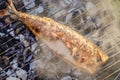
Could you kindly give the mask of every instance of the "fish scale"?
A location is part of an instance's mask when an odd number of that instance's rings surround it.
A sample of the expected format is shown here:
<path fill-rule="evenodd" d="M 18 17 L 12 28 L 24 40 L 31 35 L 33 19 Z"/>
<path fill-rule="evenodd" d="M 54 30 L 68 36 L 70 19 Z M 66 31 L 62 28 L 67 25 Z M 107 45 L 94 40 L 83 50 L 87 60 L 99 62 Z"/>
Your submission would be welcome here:
<path fill-rule="evenodd" d="M 27 25 L 32 32 L 39 38 L 43 40 L 44 38 L 44 42 L 47 43 L 51 42 L 52 41 L 60 40 L 65 44 L 66 48 L 70 50 L 71 52 L 71 54 L 65 53 L 63 54 L 67 55 L 71 55 L 69 56 L 73 58 L 71 59 L 75 61 L 72 61 L 68 58 L 67 58 L 69 62 L 73 63 L 75 66 L 76 67 L 82 71 L 84 71 L 88 73 L 93 74 L 98 70 L 100 66 L 106 62 L 109 58 L 103 51 L 89 40 L 85 37 L 75 31 L 67 26 L 61 24 L 49 18 L 45 17 L 40 17 L 36 16 L 21 12 L 17 11 L 14 6 L 12 0 L 9 0 L 10 6 L 9 8 L 13 10 L 16 15 L 20 18 L 23 23 Z M 63 56 L 61 57 L 66 58 L 66 56 Z M 46 38 L 49 39 L 51 40 L 46 40 Z M 76 52 L 75 50 L 76 48 Z M 72 40 L 69 40 L 70 39 Z"/>

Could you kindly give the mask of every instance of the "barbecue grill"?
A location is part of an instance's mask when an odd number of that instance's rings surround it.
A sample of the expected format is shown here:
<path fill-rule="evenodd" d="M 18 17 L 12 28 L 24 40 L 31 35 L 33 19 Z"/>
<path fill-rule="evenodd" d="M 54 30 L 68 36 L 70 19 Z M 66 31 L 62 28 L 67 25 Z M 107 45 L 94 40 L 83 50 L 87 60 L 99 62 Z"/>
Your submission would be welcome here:
<path fill-rule="evenodd" d="M 74 79 L 73 80 L 79 79 L 77 80 L 85 80 L 83 76 L 87 77 L 87 76 L 91 77 L 86 80 L 119 80 L 120 76 L 120 67 L 119 69 L 120 63 L 120 58 L 119 60 L 120 54 L 120 50 L 119 52 L 120 46 L 120 38 L 119 27 L 115 25 L 115 18 L 111 10 L 106 7 L 106 5 L 105 1 L 101 0 L 50 0 L 18 0 L 13 2 L 15 3 L 17 10 L 18 10 L 31 14 L 37 15 L 42 17 L 44 16 L 49 17 L 57 21 L 58 22 L 69 26 L 85 36 L 91 40 L 108 54 L 110 58 L 106 64 L 104 64 L 96 74 L 92 76 L 86 75 L 87 74 L 81 72 L 82 75 L 75 79 L 76 78 L 72 78 L 68 80 Z M 11 12 L 6 15 L 0 15 L 0 80 L 7 80 L 8 77 L 12 75 L 14 77 L 20 77 L 16 72 L 22 70 L 27 77 L 27 80 L 42 80 L 47 79 L 47 76 L 43 77 L 41 73 L 40 75 L 39 72 L 44 74 L 45 76 L 46 74 L 48 69 L 46 70 L 41 71 L 37 72 L 36 70 L 40 70 L 32 68 L 35 67 L 33 64 L 34 61 L 41 59 L 42 54 L 46 54 L 48 55 L 44 56 L 44 57 L 48 56 L 49 52 L 50 51 L 46 51 L 46 48 L 48 47 L 43 46 L 44 44 L 38 40 L 26 26 L 26 25 L 21 22 L 17 17 L 11 17 L 10 14 L 14 14 L 10 11 L 8 12 Z M 49 64 L 49 62 L 49 60 L 51 60 L 56 59 L 52 62 L 55 63 L 54 61 L 57 61 L 56 55 L 51 54 L 56 52 L 51 51 L 50 56 L 52 55 L 51 59 L 46 60 L 48 63 L 45 63 L 45 65 Z M 7 13 L 7 5 L 4 3 L 7 1 L 1 1 L 0 5 L 2 5 L 2 7 L 0 7 L 1 11 L 6 9 L 5 13 Z M 61 78 L 60 74 L 61 75 L 69 75 L 73 76 L 68 72 L 67 74 L 63 74 L 60 71 L 56 78 L 51 79 L 54 80 L 60 80 Z M 59 63 L 61 64 L 65 64 L 67 66 L 71 66 L 63 62 Z M 44 53 L 41 50 L 45 51 Z M 72 68 L 70 67 L 70 69 L 74 69 Z M 68 79 L 64 79 L 62 80 L 66 80 Z M 15 68 L 18 67 L 19 69 Z M 80 78 L 79 77 L 82 77 L 82 79 Z"/>

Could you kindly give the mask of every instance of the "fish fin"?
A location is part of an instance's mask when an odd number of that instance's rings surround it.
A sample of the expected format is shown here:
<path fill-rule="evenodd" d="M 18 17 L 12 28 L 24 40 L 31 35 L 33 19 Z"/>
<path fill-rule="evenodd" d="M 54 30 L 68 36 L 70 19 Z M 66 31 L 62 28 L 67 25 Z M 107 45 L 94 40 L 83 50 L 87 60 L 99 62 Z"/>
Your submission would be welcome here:
<path fill-rule="evenodd" d="M 9 5 L 8 8 L 14 11 L 15 14 L 19 13 L 18 12 L 15 7 L 13 3 L 13 0 L 8 0 Z"/>

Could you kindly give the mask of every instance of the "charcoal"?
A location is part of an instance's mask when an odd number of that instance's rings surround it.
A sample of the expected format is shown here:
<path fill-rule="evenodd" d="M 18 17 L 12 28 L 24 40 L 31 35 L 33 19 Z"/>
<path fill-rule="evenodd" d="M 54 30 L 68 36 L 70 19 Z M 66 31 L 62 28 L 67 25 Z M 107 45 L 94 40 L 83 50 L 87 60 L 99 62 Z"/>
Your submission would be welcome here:
<path fill-rule="evenodd" d="M 20 41 L 24 41 L 25 40 L 24 35 L 20 35 L 22 34 L 18 35 L 18 36 L 20 40 Z"/>
<path fill-rule="evenodd" d="M 39 44 L 35 43 L 33 45 L 32 43 L 31 50 L 32 51 L 34 52 L 36 49 L 38 45 Z"/>
<path fill-rule="evenodd" d="M 24 61 L 25 63 L 30 61 L 34 58 L 33 57 L 32 55 L 29 56 L 25 58 L 27 59 L 24 59 Z"/>
<path fill-rule="evenodd" d="M 2 38 L 5 42 L 12 38 L 14 38 L 9 34 L 4 34 L 6 35 Z M 6 31 L 6 33 L 7 33 L 7 32 Z M 5 38 L 5 39 L 4 40 L 4 38 Z"/>
<path fill-rule="evenodd" d="M 25 30 L 25 27 L 23 25 L 22 27 L 20 23 L 18 26 L 19 27 L 15 29 L 15 34 L 19 34 Z"/>
<path fill-rule="evenodd" d="M 9 50 L 8 51 L 5 55 L 9 57 L 16 53 L 15 47 L 14 47 Z"/>
<path fill-rule="evenodd" d="M 29 70 L 31 71 L 35 69 L 36 65 L 35 61 L 33 61 L 29 64 L 30 68 Z"/>
<path fill-rule="evenodd" d="M 6 66 L 2 60 L 2 64 L 1 62 L 2 66 L 1 64 L 0 66 L 2 69 L 6 68 Z"/>
<path fill-rule="evenodd" d="M 18 67 L 17 59 L 15 57 L 12 61 L 11 59 L 10 65 L 11 65 L 13 70 L 16 70 Z"/>
<path fill-rule="evenodd" d="M 30 9 L 34 7 L 35 7 L 35 0 L 22 0 L 24 5 L 25 5 L 26 10 L 27 9 Z M 28 5 L 29 4 L 31 5 Z"/>
<path fill-rule="evenodd" d="M 92 18 L 92 20 L 95 24 L 95 29 L 97 29 L 101 27 L 102 23 L 98 17 L 94 17 L 96 18 Z"/>
<path fill-rule="evenodd" d="M 10 76 L 5 79 L 7 80 L 21 80 L 19 78 Z"/>
<path fill-rule="evenodd" d="M 10 69 L 8 69 L 6 73 L 9 77 L 10 73 L 11 75 L 13 71 Z"/>
<path fill-rule="evenodd" d="M 23 66 L 19 63 L 18 63 L 18 67 L 22 67 Z M 18 60 L 16 61 L 18 62 Z"/>
<path fill-rule="evenodd" d="M 38 5 L 42 4 L 43 1 L 41 0 L 35 0 L 35 1 L 36 6 L 40 6 Z"/>
<path fill-rule="evenodd" d="M 7 76 L 12 77 L 17 77 L 15 71 L 14 69 L 13 71 L 12 67 L 10 70 L 9 68 L 6 72 Z"/>
<path fill-rule="evenodd" d="M 3 70 L 0 66 L 0 80 L 1 78 L 6 76 L 6 72 L 4 71 Z"/>
<path fill-rule="evenodd" d="M 100 46 L 102 43 L 102 41 L 97 41 L 96 44 L 98 46 Z"/>
<path fill-rule="evenodd" d="M 0 80 L 7 75 L 6 74 L 4 71 L 4 73 L 0 73 Z"/>
<path fill-rule="evenodd" d="M 15 58 L 11 60 L 10 65 L 15 64 L 13 63 L 17 63 L 17 58 L 15 56 Z"/>
<path fill-rule="evenodd" d="M 10 20 L 13 21 L 18 19 L 18 17 L 17 16 L 13 14 L 14 15 L 10 15 Z"/>
<path fill-rule="evenodd" d="M 25 46 L 26 47 L 27 47 L 31 44 L 26 40 L 23 41 L 23 42 Z"/>
<path fill-rule="evenodd" d="M 13 40 L 15 39 L 12 40 L 8 42 L 7 43 L 8 46 L 11 47 L 16 44 L 18 44 Z M 14 41 L 14 42 L 13 43 L 13 41 Z"/>
<path fill-rule="evenodd" d="M 72 80 L 71 76 L 65 76 L 67 77 L 64 77 L 60 80 Z"/>
<path fill-rule="evenodd" d="M 25 63 L 23 63 L 23 60 L 24 56 L 22 55 L 21 55 L 17 56 L 17 58 L 19 60 L 17 60 L 19 64 L 19 66 L 24 67 Z"/>
<path fill-rule="evenodd" d="M 18 63 L 17 62 L 12 64 L 12 69 L 15 70 L 18 68 Z"/>
<path fill-rule="evenodd" d="M 7 41 L 7 37 L 3 36 L 4 37 L 0 38 L 0 44 L 1 44 Z"/>
<path fill-rule="evenodd" d="M 5 65 L 9 65 L 10 61 L 8 57 L 6 56 L 2 56 L 2 58 L 4 62 Z"/>
<path fill-rule="evenodd" d="M 2 60 L 2 56 L 0 56 L 0 64 L 4 64 L 4 62 Z M 0 65 L 1 68 L 3 66 L 1 65 Z"/>
<path fill-rule="evenodd" d="M 7 45 L 2 45 L 4 46 L 0 46 L 1 52 L 1 53 L 5 50 L 9 48 L 9 46 Z"/>
<path fill-rule="evenodd" d="M 3 27 L 1 28 L 3 28 L 0 32 L 7 34 L 7 29 Z M 8 27 L 7 25 L 6 27 Z"/>
<path fill-rule="evenodd" d="M 6 17 L 8 18 L 5 18 L 5 22 L 6 24 L 10 24 L 12 21 L 11 22 L 10 17 Z"/>
<path fill-rule="evenodd" d="M 4 36 L 5 34 L 4 33 L 0 33 L 0 38 Z"/>
<path fill-rule="evenodd" d="M 0 7 L 1 5 L 0 10 L 1 10 L 5 9 L 7 6 L 5 3 L 7 0 L 0 0 Z"/>
<path fill-rule="evenodd" d="M 35 71 L 34 70 L 30 70 L 28 74 L 28 79 L 33 80 L 37 80 L 33 78 L 36 76 L 35 75 Z"/>
<path fill-rule="evenodd" d="M 21 20 L 20 22 L 19 20 L 17 21 L 12 22 L 12 24 L 11 29 L 12 27 L 15 31 L 15 29 L 22 26 Z"/>
<path fill-rule="evenodd" d="M 32 42 L 36 42 L 35 35 L 33 35 L 31 31 L 28 30 L 30 29 L 26 29 L 25 33 L 24 34 L 26 40 L 31 43 Z"/>
<path fill-rule="evenodd" d="M 26 71 L 22 69 L 18 69 L 16 72 L 17 76 L 23 80 L 27 80 L 27 72 Z"/>
<path fill-rule="evenodd" d="M 31 80 L 33 79 L 35 74 L 34 75 L 34 71 L 30 71 L 30 64 L 29 64 L 33 58 L 33 54 L 34 54 L 30 49 L 30 48 L 33 49 L 33 47 L 29 47 L 33 45 L 32 44 L 36 42 L 35 36 L 32 33 L 27 27 L 27 26 L 23 24 L 20 20 L 17 20 L 17 18 L 12 12 L 11 14 L 12 16 L 9 15 L 5 16 L 0 16 L 0 67 L 3 69 L 5 69 L 5 71 L 0 72 L 0 80 L 1 80 L 1 77 L 7 77 L 6 79 L 10 80 L 11 79 L 20 79 L 16 77 L 18 76 L 22 79 L 21 75 L 22 75 L 23 72 L 25 74 L 24 79 L 28 76 L 26 72 L 29 71 L 30 77 L 29 79 Z M 23 6 L 23 4 L 20 4 L 14 3 L 17 4 L 17 8 L 20 8 L 18 7 Z M 27 9 L 23 8 L 22 8 L 24 12 Z M 0 9 L 4 7 L 5 9 L 5 6 L 1 6 L 3 7 L 0 7 Z M 28 45 L 26 46 L 25 42 L 26 41 Z M 17 69 L 18 69 L 20 70 L 16 72 Z M 3 0 L 0 0 L 0 4 L 1 2 Z M 21 74 L 18 73 L 19 71 Z M 27 47 L 29 48 L 27 49 L 26 47 Z M 16 0 L 15 2 L 17 2 Z M 17 73 L 17 76 L 16 74 Z"/>
<path fill-rule="evenodd" d="M 14 1 L 16 8 L 20 10 L 21 11 L 25 12 L 26 10 L 26 8 L 22 6 L 24 6 L 24 5 L 22 1 L 23 0 L 14 0 Z"/>
<path fill-rule="evenodd" d="M 91 16 L 95 16 L 97 13 L 97 9 L 93 8 L 95 7 L 95 4 L 91 2 L 87 2 L 86 7 L 86 8 Z"/>
<path fill-rule="evenodd" d="M 8 28 L 10 29 L 7 29 L 7 33 L 11 32 L 12 30 L 13 32 L 13 28 L 10 28 L 10 25 Z"/>
<path fill-rule="evenodd" d="M 25 63 L 31 61 L 32 58 L 33 60 L 33 53 L 28 49 L 26 49 L 23 54 L 24 56 L 24 61 L 23 62 Z"/>
<path fill-rule="evenodd" d="M 33 80 L 46 80 L 43 78 L 35 77 Z"/>
<path fill-rule="evenodd" d="M 16 44 L 20 42 L 20 40 L 18 39 L 13 39 L 12 41 Z"/>
<path fill-rule="evenodd" d="M 25 48 L 24 44 L 22 43 L 20 43 L 19 46 L 16 46 L 16 50 L 20 49 L 19 50 L 24 50 Z M 24 51 L 20 51 L 22 52 Z"/>
<path fill-rule="evenodd" d="M 29 64 L 25 63 L 28 65 L 26 65 L 21 69 L 28 71 L 29 71 L 30 67 Z"/>
<path fill-rule="evenodd" d="M 4 25 L 5 25 L 3 21 L 2 23 L 0 20 L 0 28 L 1 30 Z"/>

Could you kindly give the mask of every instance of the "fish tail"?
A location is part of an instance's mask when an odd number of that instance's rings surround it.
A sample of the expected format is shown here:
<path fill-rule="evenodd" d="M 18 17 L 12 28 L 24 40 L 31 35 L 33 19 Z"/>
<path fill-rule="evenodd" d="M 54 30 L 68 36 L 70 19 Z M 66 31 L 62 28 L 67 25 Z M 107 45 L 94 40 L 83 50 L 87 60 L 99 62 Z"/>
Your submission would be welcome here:
<path fill-rule="evenodd" d="M 15 7 L 13 3 L 13 0 L 8 0 L 9 5 L 9 9 L 13 10 L 16 15 L 18 12 Z"/>

